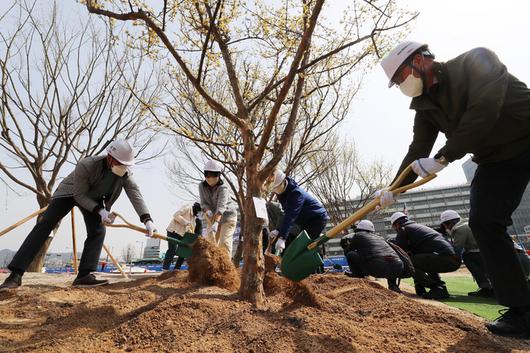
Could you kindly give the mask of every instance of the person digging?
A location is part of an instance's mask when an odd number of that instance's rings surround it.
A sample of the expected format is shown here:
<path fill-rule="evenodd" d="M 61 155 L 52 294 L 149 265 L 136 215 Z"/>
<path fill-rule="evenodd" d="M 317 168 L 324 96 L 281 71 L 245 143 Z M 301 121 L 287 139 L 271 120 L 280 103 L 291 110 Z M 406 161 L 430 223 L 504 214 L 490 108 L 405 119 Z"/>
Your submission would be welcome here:
<path fill-rule="evenodd" d="M 446 62 L 438 62 L 426 44 L 408 41 L 399 44 L 384 57 L 381 64 L 389 80 L 389 87 L 397 85 L 403 94 L 412 98 L 410 107 L 415 110 L 413 138 L 397 174 L 412 162 L 414 171 L 422 177 L 441 171 L 450 163 L 472 153 L 473 159 L 478 165 L 471 185 L 469 225 L 478 244 L 487 273 L 499 304 L 509 308 L 496 320 L 485 325 L 494 334 L 525 338 L 530 337 L 530 285 L 514 249 L 512 240 L 507 232 L 507 227 L 512 224 L 511 215 L 518 206 L 530 179 L 530 91 L 526 85 L 510 73 L 494 52 L 486 48 L 474 48 Z M 445 144 L 433 157 L 429 157 L 439 132 L 443 132 L 447 138 Z M 381 207 L 392 204 L 394 200 L 392 192 L 381 190 Z M 416 179 L 416 174 L 402 181 L 402 186 Z"/>
<path fill-rule="evenodd" d="M 108 145 L 106 155 L 98 156 L 90 156 L 83 159 L 76 165 L 75 170 L 62 181 L 54 193 L 48 207 L 29 234 L 7 267 L 12 271 L 0 287 L 0 291 L 20 287 L 22 282 L 22 276 L 52 231 L 62 219 L 66 215 L 76 206 L 80 209 L 86 226 L 87 234 L 80 262 L 78 274 L 72 285 L 76 287 L 93 287 L 107 284 L 108 280 L 99 280 L 91 273 L 97 271 L 98 263 L 106 232 L 105 224 L 113 224 L 114 217 L 110 210 L 112 206 L 124 189 L 140 219 L 145 225 L 146 233 L 151 234 L 155 231 L 155 227 L 139 189 L 129 169 L 134 165 L 134 150 L 127 140 L 115 140 Z"/>
<path fill-rule="evenodd" d="M 201 210 L 201 205 L 196 202 L 192 205 L 187 205 L 178 210 L 174 215 L 167 228 L 167 236 L 175 239 L 182 240 L 187 230 L 188 230 L 200 236 L 202 233 L 202 222 L 198 215 Z M 177 245 L 171 242 L 168 242 L 168 249 L 165 255 L 162 268 L 164 272 L 169 270 L 174 257 L 177 251 Z M 174 269 L 176 270 L 180 269 L 185 259 L 179 256 L 176 262 Z"/>
<path fill-rule="evenodd" d="M 297 184 L 295 180 L 285 175 L 283 171 L 276 169 L 272 176 L 271 190 L 275 194 L 284 211 L 284 216 L 280 226 L 270 232 L 270 239 L 277 239 L 274 244 L 276 252 L 283 252 L 298 235 L 291 232 L 291 228 L 296 224 L 300 227 L 300 231 L 306 231 L 311 240 L 319 237 L 324 230 L 329 218 L 326 210 L 320 202 Z M 323 265 L 317 272 L 323 273 Z"/>

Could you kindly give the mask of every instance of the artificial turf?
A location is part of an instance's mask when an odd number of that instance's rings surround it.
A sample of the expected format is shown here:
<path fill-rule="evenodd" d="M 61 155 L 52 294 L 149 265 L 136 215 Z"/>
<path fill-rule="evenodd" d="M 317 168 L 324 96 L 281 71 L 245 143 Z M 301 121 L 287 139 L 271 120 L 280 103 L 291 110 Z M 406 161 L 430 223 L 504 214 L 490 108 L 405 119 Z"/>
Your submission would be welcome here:
<path fill-rule="evenodd" d="M 486 298 L 470 296 L 467 295 L 468 292 L 476 291 L 478 287 L 471 277 L 445 277 L 441 276 L 446 285 L 450 294 L 450 298 L 446 299 L 440 301 L 446 304 L 475 314 L 489 320 L 493 320 L 499 316 L 499 310 L 506 308 L 498 304 L 494 298 Z M 414 284 L 410 278 L 404 281 L 412 286 Z"/>

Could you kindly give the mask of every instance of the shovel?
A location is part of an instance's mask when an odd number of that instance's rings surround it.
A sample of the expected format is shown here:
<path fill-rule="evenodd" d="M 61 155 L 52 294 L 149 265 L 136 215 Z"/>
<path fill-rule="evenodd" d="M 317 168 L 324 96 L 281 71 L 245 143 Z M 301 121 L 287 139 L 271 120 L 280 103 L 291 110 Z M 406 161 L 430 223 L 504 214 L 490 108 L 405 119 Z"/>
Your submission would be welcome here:
<path fill-rule="evenodd" d="M 153 233 L 153 238 L 161 239 L 174 244 L 178 245 L 176 255 L 185 259 L 186 258 L 192 255 L 192 248 L 194 244 L 198 237 L 198 235 L 193 233 L 186 232 L 181 240 L 172 238 L 158 233 Z M 111 224 L 106 226 L 118 228 L 126 228 L 130 229 L 146 234 L 145 228 L 140 226 L 135 225 L 129 222 L 122 216 L 116 212 L 112 212 L 112 215 L 121 219 L 125 224 Z"/>
<path fill-rule="evenodd" d="M 331 239 L 355 222 L 360 220 L 373 210 L 379 205 L 380 199 L 381 198 L 377 197 L 338 225 L 334 227 L 325 234 L 314 240 L 310 239 L 306 232 L 302 231 L 287 248 L 284 252 L 281 264 L 281 271 L 284 276 L 294 281 L 299 281 L 307 277 L 311 274 L 323 264 L 323 260 L 317 250 L 319 246 Z M 424 184 L 436 177 L 436 174 L 432 174 L 413 183 L 397 188 L 412 170 L 410 164 L 387 189 L 395 195 Z"/>

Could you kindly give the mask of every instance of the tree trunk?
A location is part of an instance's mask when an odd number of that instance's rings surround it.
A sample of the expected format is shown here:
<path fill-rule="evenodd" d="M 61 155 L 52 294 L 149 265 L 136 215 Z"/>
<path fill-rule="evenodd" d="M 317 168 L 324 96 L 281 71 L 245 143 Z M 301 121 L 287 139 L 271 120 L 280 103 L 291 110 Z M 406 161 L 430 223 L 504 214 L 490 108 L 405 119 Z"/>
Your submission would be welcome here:
<path fill-rule="evenodd" d="M 248 195 L 245 199 L 244 208 L 245 217 L 244 218 L 244 226 L 245 232 L 243 240 L 243 265 L 241 283 L 239 292 L 241 296 L 258 306 L 263 304 L 265 297 L 263 286 L 264 270 L 264 257 L 262 251 L 262 235 L 263 221 L 256 218 L 252 196 L 259 196 L 259 188 L 254 178 L 248 178 Z"/>
<path fill-rule="evenodd" d="M 44 265 L 45 259 L 46 254 L 51 243 L 59 227 L 60 223 L 58 223 L 56 227 L 50 235 L 42 246 L 37 254 L 26 270 L 26 272 L 36 272 L 40 273 Z M 50 200 L 44 200 L 38 197 L 37 196 L 37 200 L 39 204 L 40 208 L 48 206 Z M 41 220 L 42 214 L 37 217 L 37 222 Z"/>

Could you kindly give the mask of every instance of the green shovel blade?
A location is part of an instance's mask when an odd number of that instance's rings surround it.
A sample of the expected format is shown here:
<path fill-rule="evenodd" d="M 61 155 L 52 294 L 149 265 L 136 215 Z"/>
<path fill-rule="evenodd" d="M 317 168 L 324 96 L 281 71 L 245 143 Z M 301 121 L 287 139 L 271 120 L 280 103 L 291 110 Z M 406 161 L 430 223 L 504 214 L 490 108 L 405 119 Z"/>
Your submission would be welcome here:
<path fill-rule="evenodd" d="M 314 273 L 323 263 L 323 261 L 320 255 L 317 251 L 318 247 L 308 251 L 307 246 L 314 241 L 310 239 L 306 232 L 302 231 L 286 249 L 283 255 L 281 265 L 281 271 L 284 276 L 294 281 L 299 281 Z"/>
<path fill-rule="evenodd" d="M 185 233 L 183 238 L 179 240 L 168 237 L 168 242 L 174 243 L 174 244 L 178 245 L 176 252 L 176 255 L 185 259 L 186 258 L 192 255 L 192 244 L 197 240 L 198 236 L 197 234 L 191 233 Z"/>

